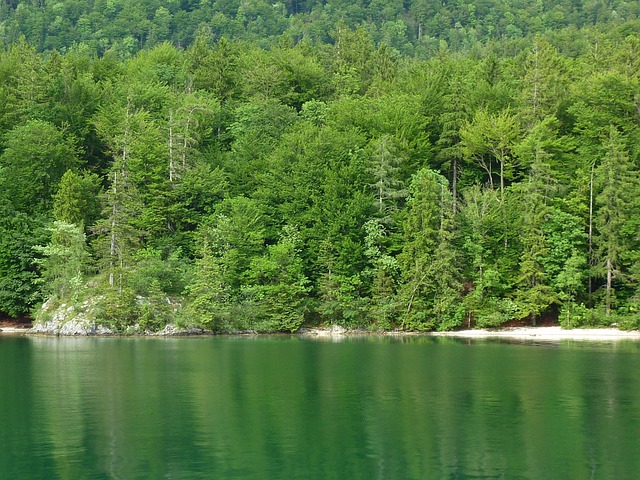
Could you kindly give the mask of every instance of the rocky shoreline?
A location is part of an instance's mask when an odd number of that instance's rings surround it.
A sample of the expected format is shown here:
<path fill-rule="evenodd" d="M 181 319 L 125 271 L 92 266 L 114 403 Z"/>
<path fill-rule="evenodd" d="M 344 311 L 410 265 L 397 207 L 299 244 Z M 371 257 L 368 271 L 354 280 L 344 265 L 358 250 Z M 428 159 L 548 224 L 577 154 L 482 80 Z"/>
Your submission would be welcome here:
<path fill-rule="evenodd" d="M 559 326 L 529 327 L 521 327 L 486 330 L 481 329 L 440 332 L 426 332 L 386 331 L 374 332 L 359 330 L 350 330 L 338 325 L 328 327 L 302 328 L 293 334 L 321 340 L 337 341 L 348 336 L 374 335 L 393 336 L 429 336 L 480 339 L 499 338 L 515 340 L 549 341 L 572 340 L 597 341 L 640 340 L 640 331 L 624 331 L 613 328 L 563 329 Z M 0 328 L 1 334 L 77 337 L 98 336 L 102 337 L 125 336 L 168 337 L 216 335 L 215 332 L 195 327 L 182 328 L 169 324 L 159 331 L 144 330 L 134 325 L 124 332 L 117 332 L 84 318 L 65 321 L 53 320 L 34 323 L 31 328 L 13 326 Z M 252 330 L 230 332 L 225 335 L 251 336 L 261 334 Z"/>
<path fill-rule="evenodd" d="M 347 336 L 377 335 L 392 336 L 439 336 L 480 339 L 485 338 L 502 338 L 516 340 L 555 341 L 567 339 L 596 341 L 628 339 L 640 340 L 640 331 L 623 331 L 613 327 L 605 328 L 563 329 L 559 326 L 542 326 L 532 327 L 518 326 L 485 330 L 481 329 L 440 332 L 374 331 L 355 329 L 351 330 L 339 325 L 330 325 L 317 327 L 304 327 L 295 332 L 296 335 L 332 341 L 337 341 Z M 24 319 L 0 322 L 0 334 L 13 334 L 76 337 L 99 336 L 145 336 L 154 337 L 216 335 L 215 332 L 196 327 L 181 327 L 171 324 L 158 331 L 150 330 L 140 325 L 129 326 L 124 332 L 111 329 L 93 319 L 91 304 L 84 305 L 78 309 L 72 306 L 60 305 L 54 307 L 46 302 L 42 308 L 47 315 L 42 319 L 34 321 L 32 325 Z M 230 335 L 259 335 L 253 330 L 226 332 Z"/>
<path fill-rule="evenodd" d="M 62 304 L 55 305 L 51 302 L 45 302 L 41 308 L 42 316 L 31 323 L 25 319 L 0 321 L 0 334 L 11 334 L 76 337 L 99 336 L 138 336 L 161 337 L 215 335 L 219 333 L 193 326 L 181 327 L 170 324 L 157 331 L 138 325 L 129 326 L 125 331 L 117 331 L 95 321 L 94 302 L 88 301 L 78 307 Z M 538 327 L 516 326 L 506 326 L 494 329 L 475 329 L 441 332 L 375 331 L 356 329 L 348 329 L 339 325 L 333 325 L 314 327 L 304 327 L 295 332 L 296 335 L 330 341 L 337 341 L 348 336 L 380 335 L 385 336 L 439 336 L 480 339 L 485 338 L 502 338 L 516 340 L 553 341 L 568 339 L 598 341 L 627 339 L 640 340 L 640 331 L 623 331 L 613 327 L 607 328 L 564 329 L 557 325 L 546 324 Z M 253 330 L 224 332 L 227 335 L 249 336 L 261 334 Z"/>
<path fill-rule="evenodd" d="M 57 336 L 175 336 L 217 335 L 213 331 L 195 327 L 181 328 L 171 324 L 166 325 L 161 331 L 151 331 L 143 329 L 138 325 L 131 326 L 124 332 L 117 332 L 86 318 L 76 318 L 63 322 L 59 317 L 45 322 L 35 322 L 31 328 L 16 328 L 12 327 L 0 329 L 4 333 L 20 333 L 32 335 Z M 337 324 L 327 328 L 302 328 L 294 334 L 305 336 L 327 338 L 338 337 L 347 335 L 371 333 L 358 330 L 349 330 Z M 225 333 L 229 335 L 261 335 L 253 330 L 243 330 Z M 378 334 L 388 333 L 393 332 L 374 332 Z M 402 332 L 406 334 L 411 332 Z"/>

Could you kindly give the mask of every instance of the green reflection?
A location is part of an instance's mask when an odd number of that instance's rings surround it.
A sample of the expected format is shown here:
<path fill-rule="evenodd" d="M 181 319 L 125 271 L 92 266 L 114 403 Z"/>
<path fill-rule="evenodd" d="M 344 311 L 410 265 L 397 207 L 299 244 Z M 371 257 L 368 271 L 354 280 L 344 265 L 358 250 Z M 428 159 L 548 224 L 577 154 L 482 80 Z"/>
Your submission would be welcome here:
<path fill-rule="evenodd" d="M 8 478 L 227 478 L 337 478 L 634 478 L 640 464 L 634 453 L 640 425 L 640 353 L 637 342 L 593 343 L 567 342 L 536 344 L 425 337 L 351 337 L 334 342 L 287 336 L 251 338 L 136 338 L 107 339 L 85 338 L 0 338 L 0 408 L 1 430 L 0 471 Z"/>

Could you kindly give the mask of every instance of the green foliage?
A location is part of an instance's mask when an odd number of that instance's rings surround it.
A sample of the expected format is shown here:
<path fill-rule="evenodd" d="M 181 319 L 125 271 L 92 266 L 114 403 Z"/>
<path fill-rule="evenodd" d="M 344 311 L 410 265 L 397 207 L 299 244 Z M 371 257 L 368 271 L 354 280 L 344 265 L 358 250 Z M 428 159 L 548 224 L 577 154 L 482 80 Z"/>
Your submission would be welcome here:
<path fill-rule="evenodd" d="M 100 207 L 98 195 L 100 178 L 96 174 L 85 173 L 81 176 L 72 170 L 67 170 L 62 177 L 58 188 L 53 198 L 53 216 L 57 221 L 78 225 L 91 226 L 99 215 Z"/>
<path fill-rule="evenodd" d="M 538 316 L 542 313 L 556 300 L 545 270 L 544 259 L 548 255 L 549 244 L 543 228 L 550 212 L 549 205 L 555 182 L 549 165 L 546 161 L 549 155 L 543 148 L 540 143 L 536 143 L 529 174 L 528 181 L 521 185 L 520 199 L 521 205 L 519 209 L 522 213 L 522 223 L 523 232 L 520 236 L 522 252 L 519 260 L 519 270 L 517 279 L 519 288 L 516 294 L 516 300 L 519 306 L 517 315 L 522 318 L 529 317 L 534 326 Z"/>
<path fill-rule="evenodd" d="M 200 258 L 196 261 L 193 279 L 187 286 L 185 292 L 190 300 L 186 308 L 185 322 L 203 326 L 214 331 L 229 331 L 231 327 L 231 288 L 226 282 L 227 274 L 226 267 L 216 252 L 217 248 L 205 242 Z"/>
<path fill-rule="evenodd" d="M 607 315 L 605 307 L 597 308 L 589 308 L 582 303 L 578 304 L 574 303 L 570 303 L 562 306 L 558 320 L 563 328 L 592 328 L 609 327 L 613 324 L 621 324 L 616 320 L 624 321 L 626 317 L 622 317 L 618 318 L 617 314 Z M 628 321 L 633 321 L 631 317 Z"/>
<path fill-rule="evenodd" d="M 406 198 L 408 193 L 404 188 L 404 183 L 401 179 L 399 174 L 402 158 L 397 156 L 396 149 L 388 136 L 384 136 L 371 145 L 372 155 L 370 166 L 370 172 L 374 182 L 370 185 L 375 195 L 375 209 L 382 220 L 386 223 L 392 223 L 392 215 L 398 208 L 399 203 Z"/>
<path fill-rule="evenodd" d="M 58 299 L 74 301 L 78 299 L 81 292 L 85 287 L 85 277 L 88 269 L 89 255 L 86 244 L 86 239 L 82 227 L 72 223 L 68 223 L 57 220 L 49 230 L 51 235 L 50 242 L 45 246 L 38 246 L 34 248 L 43 258 L 38 260 L 42 268 L 43 293 Z"/>
<path fill-rule="evenodd" d="M 618 327 L 623 330 L 640 330 L 640 316 L 636 310 L 632 312 L 626 312 L 620 315 L 616 318 Z"/>
<path fill-rule="evenodd" d="M 64 173 L 69 169 L 75 168 L 79 165 L 74 144 L 69 140 L 52 124 L 37 120 L 33 120 L 23 125 L 17 126 L 7 135 L 5 148 L 0 158 L 0 166 L 2 174 L 0 178 L 0 197 L 6 201 L 10 201 L 17 210 L 44 213 L 51 207 L 51 199 Z"/>
<path fill-rule="evenodd" d="M 422 169 L 413 177 L 410 187 L 410 196 L 403 225 L 405 239 L 402 252 L 399 259 L 403 273 L 403 278 L 399 293 L 403 307 L 402 327 L 417 330 L 445 329 L 458 325 L 462 320 L 464 314 L 456 308 L 460 301 L 461 289 L 457 255 L 452 242 L 452 200 L 446 179 L 432 170 Z"/>
<path fill-rule="evenodd" d="M 0 62 L 0 313 L 20 316 L 44 297 L 97 297 L 100 319 L 124 331 L 132 325 L 155 331 L 172 321 L 214 330 L 296 331 L 305 321 L 365 328 L 428 330 L 500 325 L 511 320 L 537 320 L 557 315 L 564 326 L 634 324 L 640 281 L 640 204 L 636 171 L 640 156 L 637 19 L 609 29 L 621 19 L 635 19 L 637 8 L 616 4 L 617 20 L 590 4 L 561 5 L 416 1 L 403 2 L 242 2 L 100 2 L 79 5 L 57 2 L 7 4 L 2 9 L 5 46 Z M 594 12 L 603 23 L 591 26 Z"/>
<path fill-rule="evenodd" d="M 248 2 L 173 2 L 156 0 L 143 3 L 98 1 L 86 3 L 64 0 L 56 3 L 8 2 L 2 10 L 6 44 L 12 44 L 23 35 L 40 49 L 66 51 L 78 44 L 97 54 L 114 54 L 126 59 L 140 49 L 162 46 L 162 41 L 177 45 L 205 43 L 224 37 L 238 38 L 264 46 L 275 46 L 284 41 L 303 40 L 315 43 L 338 42 L 346 35 L 339 30 L 351 30 L 358 25 L 362 33 L 353 35 L 359 40 L 365 33 L 369 44 L 377 43 L 387 46 L 394 54 L 415 52 L 422 55 L 437 53 L 440 43 L 454 50 L 469 50 L 481 42 L 520 45 L 523 39 L 543 32 L 556 31 L 564 51 L 580 52 L 585 42 L 575 42 L 575 27 L 586 28 L 597 22 L 602 31 L 609 31 L 620 25 L 633 29 L 639 8 L 633 3 L 616 2 L 610 5 L 583 1 L 543 3 L 472 2 L 468 0 L 452 3 L 444 3 L 431 0 L 412 0 L 404 2 L 373 1 L 367 3 L 339 2 L 286 2 L 274 4 L 263 0 Z M 345 57 L 357 66 L 364 49 L 356 44 Z"/>
<path fill-rule="evenodd" d="M 239 322 L 242 329 L 248 328 L 253 311 L 251 294 L 247 300 L 246 286 L 250 284 L 252 260 L 262 252 L 264 243 L 264 218 L 259 204 L 245 197 L 238 197 L 222 202 L 218 207 L 218 213 L 212 216 L 199 230 L 199 257 L 196 261 L 193 279 L 186 287 L 186 293 L 190 300 L 187 310 L 194 323 L 216 331 L 230 331 L 237 327 Z M 247 308 L 241 313 L 242 319 L 232 315 L 235 306 L 244 302 Z"/>
<path fill-rule="evenodd" d="M 133 260 L 135 266 L 129 277 L 128 283 L 138 295 L 149 297 L 155 294 L 164 295 L 178 295 L 184 291 L 187 274 L 188 260 L 184 258 L 180 248 L 172 252 L 165 258 L 159 250 L 148 247 L 138 250 L 135 254 Z"/>
<path fill-rule="evenodd" d="M 97 322 L 117 331 L 122 332 L 126 331 L 127 327 L 140 323 L 140 321 L 144 312 L 133 290 L 125 286 L 116 288 L 107 285 L 97 291 L 95 310 L 95 318 Z M 144 321 L 149 322 L 149 316 L 147 316 Z"/>
<path fill-rule="evenodd" d="M 147 286 L 144 298 L 139 301 L 137 323 L 143 330 L 154 331 L 161 330 L 164 326 L 173 321 L 174 317 L 169 298 L 163 290 L 159 280 L 153 278 Z"/>
<path fill-rule="evenodd" d="M 387 230 L 380 219 L 373 219 L 365 222 L 364 229 L 366 233 L 365 242 L 365 253 L 370 263 L 370 267 L 363 272 L 370 284 L 370 291 L 371 301 L 368 314 L 369 320 L 373 325 L 383 329 L 390 329 L 395 323 L 399 312 L 396 295 L 401 273 L 401 268 L 397 258 L 388 254 L 387 243 Z"/>
<path fill-rule="evenodd" d="M 328 271 L 322 275 L 318 281 L 318 290 L 320 303 L 317 307 L 318 312 L 326 323 L 335 324 L 350 327 L 356 327 L 360 326 L 365 310 L 364 300 L 361 295 L 362 281 L 359 275 L 348 276 L 343 274 L 335 273 Z"/>
<path fill-rule="evenodd" d="M 493 327 L 497 327 L 515 318 L 519 309 L 518 305 L 509 299 L 500 299 L 500 300 L 491 297 L 484 307 L 484 309 L 479 311 L 474 318 L 476 326 L 482 328 Z"/>
<path fill-rule="evenodd" d="M 42 294 L 39 290 L 39 281 L 36 266 L 34 260 L 34 247 L 39 244 L 43 244 L 48 240 L 42 219 L 37 217 L 33 217 L 13 209 L 10 204 L 0 205 L 0 312 L 16 317 L 24 315 L 42 298 Z"/>
<path fill-rule="evenodd" d="M 296 228 L 289 226 L 285 226 L 278 244 L 268 246 L 265 256 L 254 258 L 249 270 L 249 276 L 250 286 L 245 288 L 245 295 L 249 295 L 258 303 L 259 307 L 256 317 L 251 324 L 251 328 L 260 331 L 295 331 L 303 324 L 306 307 L 305 295 L 309 290 L 309 282 L 304 274 L 302 260 L 300 256 L 300 236 Z"/>
<path fill-rule="evenodd" d="M 637 206 L 634 202 L 634 193 L 638 189 L 637 175 L 633 166 L 629 160 L 618 131 L 615 127 L 611 126 L 605 145 L 606 150 L 603 159 L 595 170 L 595 185 L 597 192 L 595 199 L 596 206 L 595 223 L 596 233 L 595 237 L 596 251 L 598 262 L 596 272 L 600 277 L 606 277 L 605 294 L 606 314 L 610 316 L 611 310 L 615 303 L 615 290 L 613 284 L 613 280 L 623 280 L 626 254 L 633 242 L 631 235 L 636 235 L 637 229 L 634 218 L 637 213 Z"/>
<path fill-rule="evenodd" d="M 504 203 L 504 189 L 507 178 L 513 178 L 514 172 L 513 150 L 520 134 L 517 118 L 508 110 L 504 110 L 495 115 L 485 109 L 480 109 L 475 114 L 473 120 L 462 127 L 460 131 L 463 155 L 469 160 L 479 165 L 486 173 L 486 181 L 494 188 L 494 176 L 498 175 L 501 194 L 501 199 Z"/>
<path fill-rule="evenodd" d="M 594 324 L 593 319 L 593 311 L 589 309 L 583 304 L 577 304 L 570 301 L 562 305 L 558 320 L 561 326 L 566 329 L 577 328 Z"/>

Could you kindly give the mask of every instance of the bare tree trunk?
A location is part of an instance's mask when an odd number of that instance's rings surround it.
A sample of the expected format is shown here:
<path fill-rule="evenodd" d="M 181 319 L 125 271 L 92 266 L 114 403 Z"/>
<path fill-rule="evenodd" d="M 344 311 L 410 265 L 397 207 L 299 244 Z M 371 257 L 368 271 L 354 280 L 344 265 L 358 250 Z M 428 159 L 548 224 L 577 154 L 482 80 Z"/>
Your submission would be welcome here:
<path fill-rule="evenodd" d="M 457 209 L 457 177 L 458 171 L 457 158 L 453 157 L 453 166 L 452 187 L 453 203 L 453 207 L 452 209 L 454 214 L 456 213 Z"/>
<path fill-rule="evenodd" d="M 169 120 L 169 179 L 172 184 L 176 178 L 175 171 L 174 155 L 173 134 L 173 112 L 171 110 Z"/>
<path fill-rule="evenodd" d="M 535 76 L 533 90 L 533 113 L 535 118 L 537 118 L 538 96 L 539 67 L 539 51 L 538 44 L 536 41 L 535 46 L 535 67 L 534 65 L 535 72 Z"/>
<path fill-rule="evenodd" d="M 181 154 L 182 168 L 185 172 L 187 165 L 187 150 L 189 146 L 191 140 L 189 136 L 189 132 L 194 113 L 199 110 L 203 110 L 205 108 L 197 105 L 190 108 L 187 116 L 186 121 L 184 132 L 182 150 Z"/>
<path fill-rule="evenodd" d="M 188 143 L 188 138 L 189 128 L 191 120 L 191 114 L 193 111 L 193 109 L 187 119 L 185 127 L 182 152 L 182 166 L 183 172 L 186 168 L 186 162 Z"/>
<path fill-rule="evenodd" d="M 501 200 L 504 204 L 504 172 L 505 154 L 503 153 L 501 154 L 500 163 L 500 180 L 501 196 Z"/>
<path fill-rule="evenodd" d="M 536 314 L 533 312 L 532 311 L 530 315 L 531 325 L 535 327 L 536 325 Z M 536 281 L 534 276 L 532 276 L 531 281 L 531 287 L 534 288 L 535 288 L 536 284 Z"/>
<path fill-rule="evenodd" d="M 607 275 L 606 298 L 606 316 L 609 317 L 611 312 L 612 281 L 613 273 L 613 268 L 611 260 L 607 258 Z"/>
<path fill-rule="evenodd" d="M 383 181 L 381 177 L 379 184 L 378 193 L 378 210 L 381 215 L 384 211 L 384 194 Z M 384 139 L 380 143 L 380 168 L 383 172 L 384 158 Z"/>
<path fill-rule="evenodd" d="M 109 285 L 112 286 L 114 285 L 114 278 L 115 258 L 117 250 L 116 245 L 116 226 L 117 204 L 116 200 L 117 192 L 117 170 L 114 171 L 113 192 L 114 197 L 112 211 L 111 228 L 110 251 L 110 262 Z"/>
<path fill-rule="evenodd" d="M 504 193 L 504 175 L 505 153 L 502 151 L 500 159 L 500 180 L 501 200 L 501 204 L 503 220 L 504 228 L 504 248 L 506 252 L 508 245 L 508 240 L 507 233 L 508 229 L 507 220 L 505 200 Z"/>
<path fill-rule="evenodd" d="M 124 138 L 122 147 L 120 171 L 120 182 L 122 183 L 121 187 L 118 182 L 118 170 L 117 165 L 114 165 L 114 177 L 112 190 L 113 192 L 113 199 L 111 225 L 110 252 L 110 264 L 109 285 L 114 286 L 115 282 L 114 275 L 114 271 L 118 254 L 123 252 L 118 252 L 118 237 L 117 233 L 118 223 L 119 204 L 118 195 L 120 188 L 120 194 L 125 186 L 126 174 L 126 166 L 128 150 L 128 144 L 130 132 L 129 114 L 130 102 L 129 100 L 127 107 L 125 118 Z M 120 263 L 122 262 L 122 258 L 120 258 Z"/>
<path fill-rule="evenodd" d="M 594 174 L 595 164 L 591 168 L 590 182 L 589 191 L 590 189 L 589 198 L 589 214 L 588 237 L 588 245 L 589 267 L 591 267 L 593 262 L 593 242 L 592 244 L 593 236 L 593 190 Z M 588 281 L 588 292 L 589 298 L 591 298 L 592 292 L 592 283 L 591 268 L 589 268 Z"/>
<path fill-rule="evenodd" d="M 410 313 L 413 306 L 413 302 L 417 293 L 417 292 L 428 273 L 429 272 L 425 272 L 422 276 L 418 282 L 416 282 L 412 290 L 410 298 L 407 307 L 407 314 Z M 404 329 L 405 322 L 405 318 L 403 320 L 400 327 L 401 330 Z M 414 281 L 415 279 L 417 277 L 414 277 Z"/>

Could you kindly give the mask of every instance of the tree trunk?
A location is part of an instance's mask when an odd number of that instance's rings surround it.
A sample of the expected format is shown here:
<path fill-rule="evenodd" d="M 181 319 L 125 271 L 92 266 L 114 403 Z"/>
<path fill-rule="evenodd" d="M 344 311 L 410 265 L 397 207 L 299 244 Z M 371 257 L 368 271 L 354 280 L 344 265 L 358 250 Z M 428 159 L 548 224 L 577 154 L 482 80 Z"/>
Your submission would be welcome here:
<path fill-rule="evenodd" d="M 613 268 L 611 260 L 607 258 L 607 274 L 606 297 L 606 316 L 609 317 L 611 312 L 611 300 L 612 286 Z"/>
<path fill-rule="evenodd" d="M 384 211 L 384 190 L 383 179 L 381 178 L 379 182 L 378 195 L 378 212 L 382 215 Z M 383 164 L 384 166 L 384 141 L 380 141 L 380 172 L 384 171 Z"/>
<path fill-rule="evenodd" d="M 118 183 L 118 166 L 114 164 L 113 197 L 110 243 L 110 264 L 111 270 L 109 276 L 109 285 L 113 287 L 115 283 L 114 273 L 117 257 L 123 253 L 118 251 L 119 240 L 117 232 L 118 224 L 119 207 L 123 207 L 119 203 L 118 196 L 119 188 L 121 194 L 126 185 L 126 169 L 130 130 L 129 129 L 129 117 L 130 101 L 129 99 L 125 115 L 125 121 L 124 138 L 122 147 L 120 171 L 120 180 L 122 187 Z"/>
<path fill-rule="evenodd" d="M 186 170 L 186 159 L 187 155 L 188 141 L 189 129 L 191 120 L 191 116 L 189 115 L 186 122 L 184 135 L 184 139 L 182 151 L 182 167 L 183 171 Z"/>
<path fill-rule="evenodd" d="M 452 209 L 454 214 L 456 213 L 457 209 L 457 171 L 458 167 L 457 162 L 457 158 L 453 157 L 453 166 L 452 185 L 453 205 Z"/>
<path fill-rule="evenodd" d="M 501 198 L 501 202 L 505 203 L 504 202 L 504 169 L 505 157 L 504 152 L 501 156 L 500 161 L 500 180 Z"/>
<path fill-rule="evenodd" d="M 502 151 L 500 159 L 500 180 L 501 202 L 501 206 L 503 219 L 504 229 L 504 250 L 506 251 L 508 247 L 508 238 L 507 234 L 508 230 L 506 210 L 505 200 L 504 193 L 504 175 L 505 153 Z"/>
<path fill-rule="evenodd" d="M 115 258 L 117 250 L 116 245 L 116 226 L 117 204 L 116 200 L 117 192 L 117 171 L 118 170 L 114 171 L 113 192 L 114 197 L 112 209 L 111 229 L 110 248 L 110 262 L 109 285 L 112 286 L 114 285 L 114 278 Z"/>
<path fill-rule="evenodd" d="M 593 238 L 593 205 L 594 201 L 593 196 L 593 188 L 594 176 L 595 164 L 591 168 L 590 182 L 589 191 L 590 189 L 589 198 L 589 214 L 588 237 L 588 259 L 589 267 L 591 267 L 593 261 L 593 246 L 592 242 Z M 588 269 L 588 291 L 589 299 L 591 299 L 592 291 L 592 283 L 591 268 Z"/>
<path fill-rule="evenodd" d="M 175 169 L 174 157 L 173 132 L 173 112 L 170 112 L 169 123 L 169 179 L 172 184 L 176 178 Z"/>

